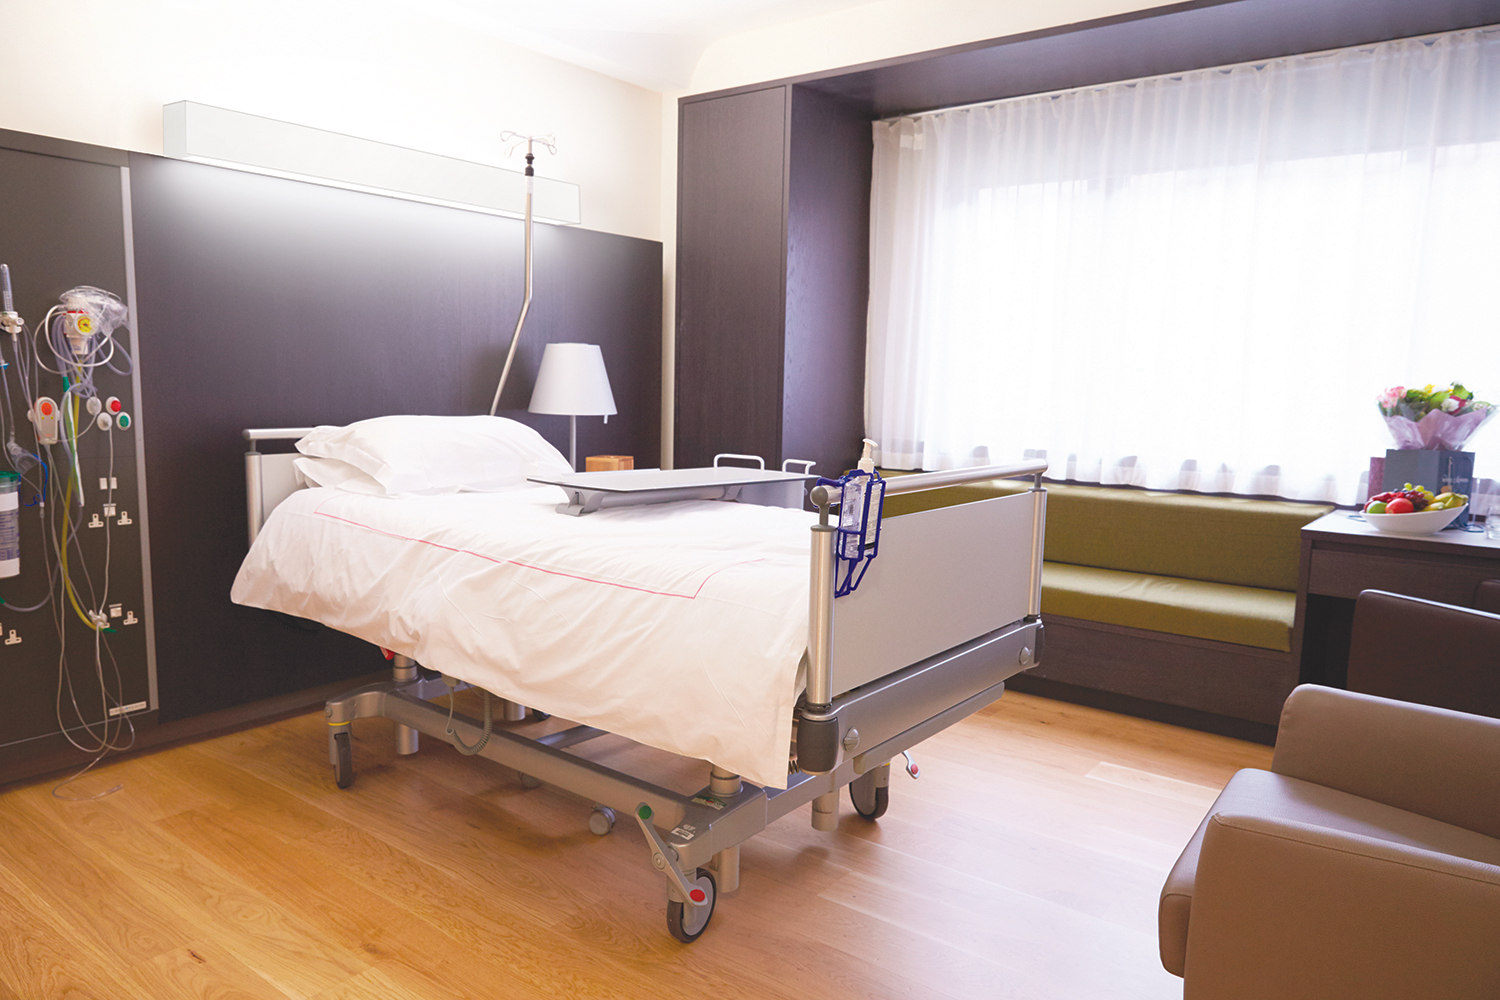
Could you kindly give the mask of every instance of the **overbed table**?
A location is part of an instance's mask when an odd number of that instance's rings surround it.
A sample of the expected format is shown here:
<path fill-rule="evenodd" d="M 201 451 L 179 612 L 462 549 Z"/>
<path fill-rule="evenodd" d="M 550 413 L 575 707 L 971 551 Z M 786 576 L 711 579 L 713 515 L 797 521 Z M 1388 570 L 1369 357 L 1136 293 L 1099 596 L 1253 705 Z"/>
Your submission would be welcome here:
<path fill-rule="evenodd" d="M 1378 589 L 1463 606 L 1471 606 L 1475 585 L 1484 580 L 1500 578 L 1500 540 L 1486 539 L 1483 530 L 1444 530 L 1428 536 L 1404 536 L 1380 532 L 1349 510 L 1337 510 L 1306 525 L 1301 531 L 1302 542 L 1296 612 L 1292 640 L 1294 662 L 1300 664 L 1300 681 L 1342 687 L 1345 683 L 1354 601 L 1361 590 Z M 1441 638 L 1434 637 L 1432 657 L 1442 657 Z"/>

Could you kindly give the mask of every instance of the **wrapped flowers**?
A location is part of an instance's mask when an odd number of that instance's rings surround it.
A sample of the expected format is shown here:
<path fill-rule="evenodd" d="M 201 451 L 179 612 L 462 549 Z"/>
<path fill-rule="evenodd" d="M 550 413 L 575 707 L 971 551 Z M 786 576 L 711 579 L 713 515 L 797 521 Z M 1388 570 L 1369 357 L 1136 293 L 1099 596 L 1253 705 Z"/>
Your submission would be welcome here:
<path fill-rule="evenodd" d="M 1422 388 L 1393 387 L 1382 392 L 1376 401 L 1399 450 L 1459 450 L 1478 428 L 1493 416 L 1495 409 L 1490 403 L 1476 399 L 1463 385 L 1455 382 L 1442 389 L 1430 384 Z"/>

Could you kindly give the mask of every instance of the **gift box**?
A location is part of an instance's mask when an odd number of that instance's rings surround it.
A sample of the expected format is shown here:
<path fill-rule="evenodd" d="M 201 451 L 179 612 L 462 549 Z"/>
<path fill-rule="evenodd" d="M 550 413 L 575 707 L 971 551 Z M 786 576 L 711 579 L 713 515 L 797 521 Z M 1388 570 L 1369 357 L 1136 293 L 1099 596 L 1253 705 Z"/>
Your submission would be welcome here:
<path fill-rule="evenodd" d="M 1440 493 L 1445 486 L 1455 493 L 1471 495 L 1474 459 L 1473 452 L 1430 449 L 1388 449 L 1385 454 L 1381 484 L 1382 491 L 1401 489 L 1408 483 L 1425 487 L 1434 493 Z M 1466 528 L 1470 511 L 1466 508 L 1445 530 Z"/>

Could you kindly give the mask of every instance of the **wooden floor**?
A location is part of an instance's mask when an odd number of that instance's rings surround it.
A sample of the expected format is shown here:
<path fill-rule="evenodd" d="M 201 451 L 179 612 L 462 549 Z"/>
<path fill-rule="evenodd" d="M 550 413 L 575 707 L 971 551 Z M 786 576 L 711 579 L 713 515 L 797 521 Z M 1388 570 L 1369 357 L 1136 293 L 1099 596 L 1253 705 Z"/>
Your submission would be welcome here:
<path fill-rule="evenodd" d="M 744 845 L 741 892 L 722 899 L 699 942 L 681 946 L 666 932 L 664 884 L 628 816 L 602 839 L 587 832 L 587 805 L 550 789 L 525 790 L 513 772 L 429 742 L 416 757 L 396 758 L 385 720 L 355 724 L 355 785 L 339 792 L 328 764 L 321 713 L 104 766 L 67 789 L 74 794 L 124 786 L 96 803 L 63 802 L 52 795 L 54 780 L 0 793 L 0 997 L 205 998 L 400 1000 L 461 997 L 966 998 L 1181 998 L 1181 982 L 1160 969 L 1155 936 L 1156 899 L 1164 876 L 1219 789 L 1238 767 L 1269 765 L 1266 747 L 1008 692 L 999 703 L 917 748 L 921 780 L 893 772 L 889 812 L 873 824 L 845 809 L 836 834 L 815 833 L 804 807 Z M 702 769 L 610 739 L 589 746 L 599 759 L 651 761 L 680 789 L 702 785 Z"/>

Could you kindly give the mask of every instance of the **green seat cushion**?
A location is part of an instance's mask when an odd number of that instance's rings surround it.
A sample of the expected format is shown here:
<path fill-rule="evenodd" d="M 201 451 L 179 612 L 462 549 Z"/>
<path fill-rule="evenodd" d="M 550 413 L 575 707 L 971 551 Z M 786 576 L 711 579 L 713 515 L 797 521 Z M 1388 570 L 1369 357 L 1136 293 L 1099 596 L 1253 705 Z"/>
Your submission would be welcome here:
<path fill-rule="evenodd" d="M 1295 594 L 1269 589 L 1245 587 L 1166 576 L 1151 575 L 1046 561 L 1042 573 L 1042 616 L 1053 615 L 1288 652 L 1295 609 Z"/>

